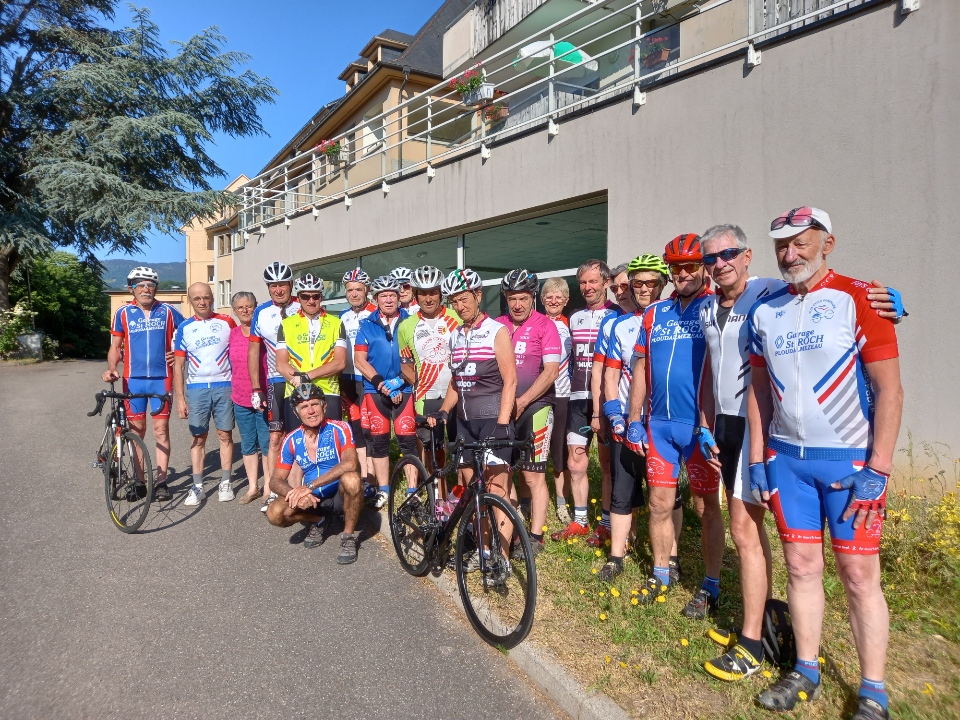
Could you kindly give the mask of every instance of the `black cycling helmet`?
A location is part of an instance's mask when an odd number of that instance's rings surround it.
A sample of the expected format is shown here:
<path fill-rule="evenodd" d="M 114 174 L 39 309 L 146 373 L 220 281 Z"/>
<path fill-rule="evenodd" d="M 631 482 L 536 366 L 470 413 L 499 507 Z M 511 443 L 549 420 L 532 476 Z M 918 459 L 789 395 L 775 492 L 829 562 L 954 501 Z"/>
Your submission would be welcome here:
<path fill-rule="evenodd" d="M 529 272 L 525 269 L 516 269 L 509 272 L 503 279 L 501 283 L 501 292 L 528 292 L 535 294 L 539 286 L 539 281 L 537 275 Z"/>
<path fill-rule="evenodd" d="M 289 399 L 292 405 L 296 406 L 311 399 L 326 400 L 323 390 L 318 386 L 309 380 L 306 376 L 301 374 L 301 382 L 298 386 L 294 387 L 291 395 Z"/>

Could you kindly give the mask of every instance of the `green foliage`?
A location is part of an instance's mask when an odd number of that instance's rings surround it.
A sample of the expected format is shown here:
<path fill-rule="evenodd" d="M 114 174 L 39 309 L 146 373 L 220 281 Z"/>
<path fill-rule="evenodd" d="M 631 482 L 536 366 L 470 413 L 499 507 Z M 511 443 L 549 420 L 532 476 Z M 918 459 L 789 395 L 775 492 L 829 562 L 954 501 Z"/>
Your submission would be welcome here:
<path fill-rule="evenodd" d="M 7 359 L 19 356 L 21 348 L 17 340 L 18 336 L 32 332 L 31 315 L 25 303 L 19 303 L 12 310 L 0 312 L 0 359 Z"/>
<path fill-rule="evenodd" d="M 226 40 L 214 27 L 176 45 L 172 54 L 159 42 L 159 31 L 148 10 L 130 6 L 132 25 L 116 31 L 103 26 L 112 17 L 117 0 L 14 0 L 0 4 L 0 310 L 8 307 L 8 282 L 21 258 L 37 255 L 57 246 L 75 248 L 83 259 L 93 264 L 94 250 L 133 251 L 144 244 L 147 231 L 175 232 L 194 215 L 205 219 L 235 202 L 232 194 L 212 189 L 208 179 L 226 174 L 206 151 L 217 132 L 239 137 L 264 132 L 257 110 L 259 103 L 272 102 L 277 92 L 270 82 L 248 70 L 238 71 L 249 59 L 246 54 L 223 50 Z"/>
<path fill-rule="evenodd" d="M 72 253 L 57 251 L 31 261 L 29 266 L 32 304 L 36 327 L 47 335 L 47 346 L 53 341 L 59 344 L 58 353 L 70 357 L 104 357 L 109 344 L 110 300 L 103 290 L 98 269 L 83 263 Z M 26 266 L 22 264 L 12 281 L 10 294 L 13 301 L 25 307 L 27 301 Z"/>

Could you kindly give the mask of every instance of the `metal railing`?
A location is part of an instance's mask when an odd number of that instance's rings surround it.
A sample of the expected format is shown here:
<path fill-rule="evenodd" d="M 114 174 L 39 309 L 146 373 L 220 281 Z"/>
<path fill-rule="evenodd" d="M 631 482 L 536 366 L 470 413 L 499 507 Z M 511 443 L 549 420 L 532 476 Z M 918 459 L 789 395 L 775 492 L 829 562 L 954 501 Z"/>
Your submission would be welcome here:
<path fill-rule="evenodd" d="M 710 0 L 691 15 L 644 31 L 643 26 L 664 18 L 656 9 L 643 13 L 643 7 L 651 7 L 649 0 L 591 4 L 539 32 L 483 58 L 478 66 L 493 97 L 478 106 L 467 106 L 448 79 L 334 137 L 258 175 L 240 189 L 239 230 L 247 231 L 277 222 L 289 223 L 292 216 L 343 200 L 349 207 L 351 195 L 378 185 L 389 193 L 389 182 L 426 167 L 429 178 L 436 162 L 479 150 L 485 160 L 494 142 L 545 123 L 552 134 L 558 132 L 557 120 L 590 105 L 632 92 L 635 105 L 645 103 L 645 90 L 683 70 L 735 49 L 748 48 L 749 58 L 755 58 L 753 44 L 772 38 L 847 9 L 891 0 Z M 743 35 L 680 59 L 682 27 L 723 6 L 737 2 L 746 4 L 747 25 Z M 536 42 L 544 46 L 539 57 L 523 59 L 519 56 L 537 49 Z"/>

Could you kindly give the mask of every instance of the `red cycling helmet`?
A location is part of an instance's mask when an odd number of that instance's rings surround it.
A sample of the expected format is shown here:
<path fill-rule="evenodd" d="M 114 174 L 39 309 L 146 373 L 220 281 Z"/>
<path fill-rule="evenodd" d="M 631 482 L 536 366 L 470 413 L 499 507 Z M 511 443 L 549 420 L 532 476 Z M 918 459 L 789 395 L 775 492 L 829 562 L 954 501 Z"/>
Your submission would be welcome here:
<path fill-rule="evenodd" d="M 680 234 L 672 240 L 665 246 L 664 259 L 666 263 L 690 261 L 702 261 L 702 253 L 700 241 L 700 237 L 694 233 Z"/>

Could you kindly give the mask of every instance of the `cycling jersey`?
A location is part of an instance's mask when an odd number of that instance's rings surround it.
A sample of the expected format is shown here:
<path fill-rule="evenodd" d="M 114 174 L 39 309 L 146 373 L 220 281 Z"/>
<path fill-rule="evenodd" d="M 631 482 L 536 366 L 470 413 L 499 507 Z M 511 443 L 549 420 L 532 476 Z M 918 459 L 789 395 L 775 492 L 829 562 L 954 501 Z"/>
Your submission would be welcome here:
<path fill-rule="evenodd" d="M 555 394 L 556 398 L 568 398 L 570 395 L 570 386 L 571 354 L 572 342 L 568 319 L 562 315 L 552 319 L 560 337 L 561 347 L 561 357 L 558 377 L 554 384 Z"/>
<path fill-rule="evenodd" d="M 677 421 L 700 426 L 700 392 L 706 352 L 706 343 L 699 319 L 700 307 L 705 303 L 712 302 L 712 290 L 705 289 L 682 310 L 679 296 L 653 303 L 644 312 L 634 351 L 634 358 L 645 357 L 648 415 L 652 419 Z"/>
<path fill-rule="evenodd" d="M 458 418 L 466 420 L 495 418 L 499 416 L 503 382 L 495 354 L 495 339 L 499 331 L 509 332 L 505 327 L 485 314 L 481 315 L 470 329 L 462 326 L 453 331 L 450 338 L 450 358 L 452 378 L 459 395 Z"/>
<path fill-rule="evenodd" d="M 341 377 L 345 380 L 362 380 L 361 375 L 355 370 L 354 361 L 354 345 L 360 322 L 367 317 L 377 309 L 375 305 L 369 302 L 357 312 L 351 307 L 341 312 L 340 318 L 343 325 L 348 343 L 347 361 L 344 369 L 341 373 Z"/>
<path fill-rule="evenodd" d="M 406 311 L 408 315 L 414 315 L 420 311 L 420 307 L 416 300 L 412 300 L 408 305 L 402 307 L 402 309 Z"/>
<path fill-rule="evenodd" d="M 622 315 L 614 320 L 609 333 L 610 337 L 605 350 L 603 362 L 605 367 L 619 373 L 618 398 L 621 404 L 622 412 L 626 413 L 629 407 L 629 397 L 632 378 L 632 362 L 634 349 L 640 329 L 643 315 L 642 311 L 637 311 L 628 315 Z"/>
<path fill-rule="evenodd" d="M 232 370 L 229 355 L 230 332 L 236 324 L 231 317 L 212 312 L 208 318 L 203 319 L 195 315 L 183 322 L 177 329 L 174 340 L 175 356 L 186 358 L 186 387 L 230 387 L 232 378 Z"/>
<path fill-rule="evenodd" d="M 590 382 L 595 346 L 603 321 L 610 315 L 618 316 L 623 313 L 619 306 L 607 301 L 603 306 L 595 310 L 583 309 L 576 312 L 569 318 L 569 323 L 572 340 L 571 373 L 571 387 L 570 398 L 574 400 L 587 399 L 591 397 Z"/>
<path fill-rule="evenodd" d="M 520 397 L 531 388 L 543 370 L 544 364 L 553 362 L 560 363 L 562 348 L 559 335 L 553 322 L 546 315 L 534 310 L 520 327 L 515 327 L 509 314 L 500 317 L 495 321 L 505 326 L 511 335 L 517 368 L 517 380 L 516 397 Z M 552 384 L 549 389 L 535 400 L 552 404 L 555 398 Z"/>
<path fill-rule="evenodd" d="M 318 430 L 316 455 L 311 458 L 307 452 L 303 426 L 299 427 L 284 438 L 276 467 L 289 470 L 295 461 L 303 470 L 303 484 L 311 483 L 341 463 L 344 450 L 355 448 L 353 436 L 348 424 L 337 420 L 325 420 Z M 339 478 L 312 491 L 313 495 L 324 498 L 332 497 L 339 490 Z"/>
<path fill-rule="evenodd" d="M 898 347 L 893 324 L 877 315 L 867 296 L 869 283 L 839 275 L 831 271 L 802 297 L 790 285 L 759 300 L 748 313 L 751 366 L 766 367 L 769 374 L 774 407 L 768 447 L 779 454 L 808 460 L 865 460 L 872 442 L 873 398 L 863 365 L 897 357 Z"/>
<path fill-rule="evenodd" d="M 138 378 L 157 379 L 171 377 L 165 356 L 172 347 L 175 330 L 184 322 L 183 315 L 173 307 L 156 300 L 149 311 L 144 312 L 134 300 L 117 309 L 111 329 L 111 335 L 122 337 L 124 349 L 124 378 Z"/>
<path fill-rule="evenodd" d="M 276 370 L 276 348 L 277 334 L 280 327 L 282 318 L 294 313 L 300 309 L 299 303 L 294 301 L 282 308 L 270 300 L 259 305 L 256 309 L 252 318 L 250 334 L 249 338 L 251 342 L 260 343 L 264 349 L 267 362 L 267 383 L 274 383 L 285 382 L 285 378 Z"/>
<path fill-rule="evenodd" d="M 277 334 L 276 350 L 286 349 L 289 357 L 289 361 L 296 371 L 305 373 L 332 361 L 336 347 L 347 349 L 347 341 L 340 319 L 324 310 L 316 317 L 309 320 L 301 309 L 295 313 L 283 319 Z M 311 381 L 323 390 L 329 401 L 339 396 L 340 387 L 339 378 L 336 374 Z M 284 396 L 288 397 L 292 394 L 293 386 L 288 382 Z"/>
<path fill-rule="evenodd" d="M 414 364 L 417 375 L 417 383 L 414 392 L 414 401 L 420 403 L 426 399 L 436 399 L 444 397 L 451 378 L 449 363 L 449 336 L 461 323 L 459 316 L 453 310 L 443 307 L 437 318 L 429 319 L 424 317 L 420 311 L 399 323 L 398 330 L 400 361 L 404 364 Z"/>
<path fill-rule="evenodd" d="M 398 314 L 389 323 L 389 330 L 384 324 L 379 310 L 374 311 L 371 315 L 361 321 L 355 340 L 354 350 L 367 352 L 367 361 L 384 379 L 401 378 L 398 333 L 400 323 L 408 317 L 406 310 L 400 309 Z M 369 380 L 364 379 L 365 392 L 376 394 L 378 391 Z M 410 393 L 413 389 L 405 382 L 401 390 L 405 393 Z"/>

